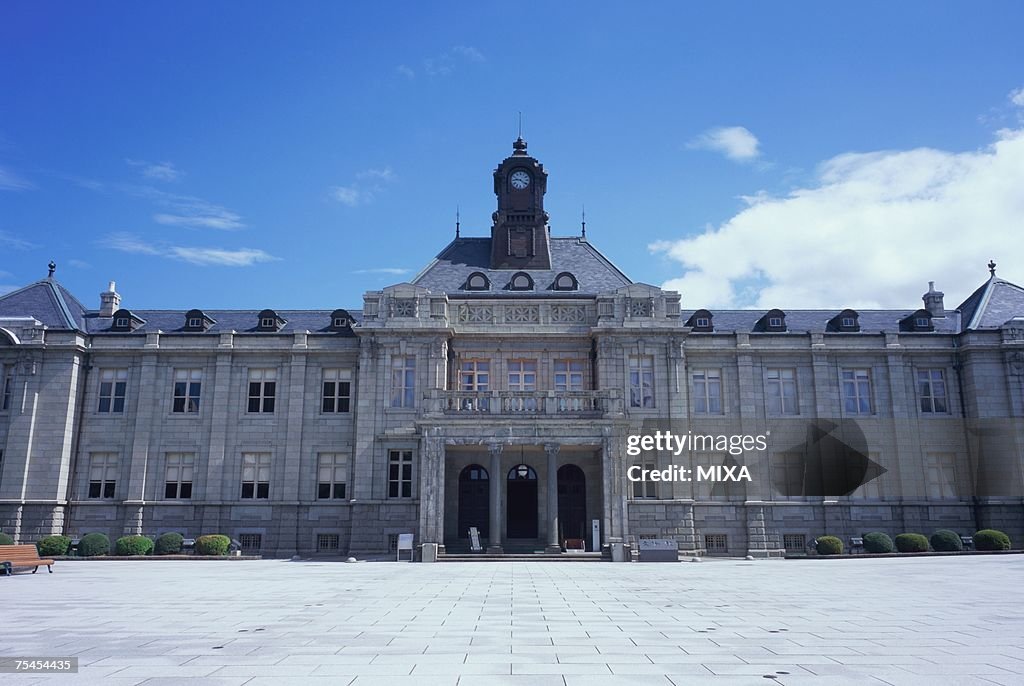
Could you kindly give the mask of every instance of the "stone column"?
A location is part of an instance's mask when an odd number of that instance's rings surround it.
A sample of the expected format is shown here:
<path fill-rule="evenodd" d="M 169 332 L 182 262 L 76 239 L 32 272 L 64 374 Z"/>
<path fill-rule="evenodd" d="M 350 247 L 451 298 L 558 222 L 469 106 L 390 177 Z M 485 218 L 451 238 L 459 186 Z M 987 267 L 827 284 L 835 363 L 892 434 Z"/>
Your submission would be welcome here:
<path fill-rule="evenodd" d="M 128 460 L 127 470 L 122 462 L 119 470 L 121 475 L 128 475 L 124 504 L 123 535 L 139 535 L 143 533 L 147 477 L 153 478 L 147 472 L 151 468 L 150 455 L 151 432 L 158 412 L 166 412 L 162 403 L 158 405 L 156 397 L 157 354 L 151 350 L 158 347 L 158 337 L 155 333 L 147 335 L 146 350 L 142 357 L 139 386 L 140 390 L 130 453 L 126 454 L 123 459 Z"/>
<path fill-rule="evenodd" d="M 438 428 L 429 429 L 424 438 L 420 458 L 420 518 L 420 544 L 435 543 L 443 546 L 444 536 L 444 499 L 445 445 Z"/>
<path fill-rule="evenodd" d="M 547 455 L 547 516 L 548 540 L 545 552 L 550 553 L 561 553 L 558 531 L 559 527 L 557 477 L 557 458 L 560 446 L 559 444 L 545 444 L 544 448 Z"/>
<path fill-rule="evenodd" d="M 490 458 L 490 476 L 489 480 L 490 496 L 490 511 L 488 553 L 502 554 L 501 539 L 502 514 L 501 500 L 503 476 L 501 468 L 501 456 L 504 447 L 500 444 L 489 444 Z"/>

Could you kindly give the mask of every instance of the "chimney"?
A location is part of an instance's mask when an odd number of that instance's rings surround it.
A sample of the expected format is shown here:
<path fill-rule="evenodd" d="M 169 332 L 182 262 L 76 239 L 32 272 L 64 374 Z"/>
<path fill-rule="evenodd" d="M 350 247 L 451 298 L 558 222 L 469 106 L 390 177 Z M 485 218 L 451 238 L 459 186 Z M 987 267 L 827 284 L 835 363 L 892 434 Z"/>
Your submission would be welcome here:
<path fill-rule="evenodd" d="M 109 281 L 108 291 L 100 293 L 100 302 L 99 317 L 112 317 L 115 311 L 120 309 L 121 296 L 116 291 L 116 285 L 114 281 Z"/>
<path fill-rule="evenodd" d="M 934 285 L 934 281 L 930 281 L 928 292 L 923 295 L 924 308 L 931 313 L 932 317 L 938 318 L 945 317 L 944 302 L 943 303 L 944 293 L 935 290 Z"/>

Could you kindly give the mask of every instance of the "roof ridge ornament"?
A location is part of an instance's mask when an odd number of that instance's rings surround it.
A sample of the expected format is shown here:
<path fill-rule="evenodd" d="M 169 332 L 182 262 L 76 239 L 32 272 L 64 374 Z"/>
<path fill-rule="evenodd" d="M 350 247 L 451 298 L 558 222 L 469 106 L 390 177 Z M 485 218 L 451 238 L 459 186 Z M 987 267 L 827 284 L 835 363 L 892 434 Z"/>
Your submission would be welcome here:
<path fill-rule="evenodd" d="M 56 268 L 56 264 L 52 259 L 48 265 L 48 274 L 47 278 L 52 279 L 54 275 Z"/>
<path fill-rule="evenodd" d="M 993 278 L 996 274 L 996 263 L 994 260 L 990 260 L 987 266 L 990 272 L 990 274 Z"/>

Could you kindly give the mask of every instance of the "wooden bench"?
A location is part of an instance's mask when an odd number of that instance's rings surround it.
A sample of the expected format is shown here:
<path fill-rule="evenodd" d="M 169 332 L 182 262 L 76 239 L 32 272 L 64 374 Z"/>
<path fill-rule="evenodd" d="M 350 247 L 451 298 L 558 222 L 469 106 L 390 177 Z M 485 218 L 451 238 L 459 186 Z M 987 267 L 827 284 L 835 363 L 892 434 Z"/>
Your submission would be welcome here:
<path fill-rule="evenodd" d="M 55 560 L 49 559 L 40 559 L 35 545 L 0 545 L 0 562 L 9 576 L 15 568 L 33 568 L 33 574 L 37 571 L 39 566 L 46 566 L 50 574 Z"/>

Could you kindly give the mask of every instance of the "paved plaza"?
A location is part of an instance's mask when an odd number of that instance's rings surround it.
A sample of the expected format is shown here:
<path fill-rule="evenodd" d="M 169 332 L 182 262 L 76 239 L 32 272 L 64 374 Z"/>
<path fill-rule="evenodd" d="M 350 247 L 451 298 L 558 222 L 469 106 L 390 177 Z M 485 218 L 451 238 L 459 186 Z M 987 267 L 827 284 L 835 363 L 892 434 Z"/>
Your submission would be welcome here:
<path fill-rule="evenodd" d="M 58 562 L 55 573 L 0 578 L 3 611 L 2 654 L 9 656 L 78 656 L 81 666 L 79 675 L 1 677 L 5 684 L 222 684 L 226 686 L 288 684 L 420 686 L 578 686 L 715 684 L 851 685 L 1024 684 L 1024 555 L 832 561 L 769 561 L 711 560 L 699 564 L 499 563 L 432 564 L 257 561 Z"/>

